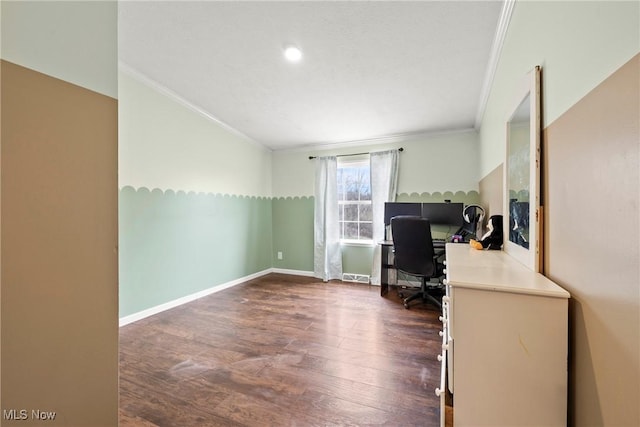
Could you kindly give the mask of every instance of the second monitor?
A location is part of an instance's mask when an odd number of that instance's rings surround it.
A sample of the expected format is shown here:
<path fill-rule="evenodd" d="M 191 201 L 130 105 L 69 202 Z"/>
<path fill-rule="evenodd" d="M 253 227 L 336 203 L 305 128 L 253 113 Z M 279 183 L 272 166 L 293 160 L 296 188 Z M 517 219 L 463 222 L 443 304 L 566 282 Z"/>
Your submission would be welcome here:
<path fill-rule="evenodd" d="M 463 213 L 464 203 L 439 202 L 420 203 L 410 202 L 387 202 L 385 205 L 385 214 L 384 216 L 385 226 L 389 226 L 392 217 L 402 215 L 420 216 L 429 220 L 432 227 L 432 234 L 435 239 L 448 239 L 462 228 L 464 224 Z M 389 238 L 389 232 L 385 235 Z"/>
<path fill-rule="evenodd" d="M 429 220 L 432 225 L 443 225 L 452 226 L 460 228 L 464 225 L 463 212 L 464 207 L 463 203 L 422 203 L 422 207 L 421 216 Z"/>
<path fill-rule="evenodd" d="M 385 213 L 384 217 L 385 225 L 389 225 L 392 217 L 400 215 L 407 215 L 420 216 L 430 220 L 431 225 L 445 225 L 462 227 L 464 222 L 463 217 L 463 213 L 464 203 L 450 203 L 446 202 L 438 203 L 393 202 L 387 202 L 385 205 Z"/>

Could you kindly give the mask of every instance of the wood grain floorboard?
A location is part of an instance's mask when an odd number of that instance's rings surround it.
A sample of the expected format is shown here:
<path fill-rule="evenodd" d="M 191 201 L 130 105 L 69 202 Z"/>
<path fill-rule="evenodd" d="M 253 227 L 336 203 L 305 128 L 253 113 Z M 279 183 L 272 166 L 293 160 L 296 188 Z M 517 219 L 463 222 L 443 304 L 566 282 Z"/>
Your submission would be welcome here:
<path fill-rule="evenodd" d="M 439 384 L 439 363 L 436 359 L 441 344 L 439 314 L 435 307 L 418 304 L 407 311 L 394 291 L 381 298 L 378 287 L 338 282 L 324 283 L 315 279 L 289 275 L 271 274 L 219 292 L 120 328 L 120 426 L 160 427 L 227 426 L 439 426 L 439 400 L 433 392 Z"/>

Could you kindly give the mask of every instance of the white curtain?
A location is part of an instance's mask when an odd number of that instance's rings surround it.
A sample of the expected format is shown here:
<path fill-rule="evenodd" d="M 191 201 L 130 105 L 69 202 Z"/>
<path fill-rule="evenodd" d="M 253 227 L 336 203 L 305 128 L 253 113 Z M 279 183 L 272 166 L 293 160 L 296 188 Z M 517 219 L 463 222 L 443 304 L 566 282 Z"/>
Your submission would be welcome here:
<path fill-rule="evenodd" d="M 389 150 L 391 151 L 375 152 L 370 154 L 370 166 L 372 198 L 373 240 L 374 247 L 371 283 L 376 285 L 380 285 L 381 265 L 381 246 L 377 243 L 384 239 L 384 203 L 395 201 L 397 190 L 399 159 L 399 150 Z"/>
<path fill-rule="evenodd" d="M 315 173 L 315 200 L 314 223 L 314 276 L 325 281 L 342 278 L 342 257 L 340 245 L 338 196 L 337 191 L 337 157 L 318 157 L 315 161 L 316 168 Z"/>

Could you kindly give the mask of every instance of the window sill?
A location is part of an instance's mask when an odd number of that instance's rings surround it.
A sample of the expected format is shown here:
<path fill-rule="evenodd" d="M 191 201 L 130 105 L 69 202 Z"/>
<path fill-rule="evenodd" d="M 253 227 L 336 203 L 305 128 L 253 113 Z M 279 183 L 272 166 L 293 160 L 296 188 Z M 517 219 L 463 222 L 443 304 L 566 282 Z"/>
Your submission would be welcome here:
<path fill-rule="evenodd" d="M 370 247 L 374 246 L 373 241 L 374 240 L 359 240 L 341 239 L 340 242 L 341 246 L 349 246 L 366 247 Z"/>

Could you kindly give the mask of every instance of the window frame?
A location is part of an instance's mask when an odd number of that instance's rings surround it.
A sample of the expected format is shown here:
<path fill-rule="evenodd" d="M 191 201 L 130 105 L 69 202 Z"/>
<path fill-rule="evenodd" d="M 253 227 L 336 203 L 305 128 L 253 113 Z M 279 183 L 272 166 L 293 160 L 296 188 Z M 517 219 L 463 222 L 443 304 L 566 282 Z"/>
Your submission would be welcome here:
<path fill-rule="evenodd" d="M 340 198 L 341 194 L 338 190 L 338 205 L 340 210 L 343 210 L 346 205 L 367 205 L 373 208 L 371 193 L 371 184 L 370 180 L 371 172 L 370 156 L 366 154 L 347 158 L 338 158 L 338 170 L 348 167 L 353 167 L 366 166 L 369 174 L 369 199 L 360 200 L 361 194 L 358 194 L 359 200 L 345 200 Z M 366 238 L 344 238 L 344 227 L 346 223 L 354 223 L 358 225 L 358 234 L 360 237 L 360 224 L 370 224 L 373 234 L 373 218 L 370 220 L 360 220 L 360 211 L 358 208 L 358 217 L 356 221 L 345 221 L 339 210 L 338 217 L 340 240 L 340 244 L 353 245 L 371 245 L 373 241 L 373 236 Z M 338 184 L 340 188 L 340 181 Z"/>

